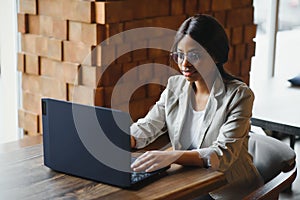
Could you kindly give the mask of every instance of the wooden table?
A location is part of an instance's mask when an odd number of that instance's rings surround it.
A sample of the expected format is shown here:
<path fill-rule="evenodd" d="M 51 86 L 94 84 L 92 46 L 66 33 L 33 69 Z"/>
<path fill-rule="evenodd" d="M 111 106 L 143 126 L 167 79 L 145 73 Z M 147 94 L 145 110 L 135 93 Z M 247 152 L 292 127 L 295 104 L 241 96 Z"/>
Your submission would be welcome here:
<path fill-rule="evenodd" d="M 168 175 L 146 186 L 139 190 L 127 190 L 96 182 L 56 172 L 43 165 L 42 136 L 37 136 L 7 144 L 0 145 L 0 199 L 92 199 L 169 199 L 192 199 L 200 195 L 205 194 L 226 184 L 227 182 L 223 173 L 207 169 L 202 169 L 194 167 L 182 167 L 178 165 L 173 165 L 168 171 Z"/>
<path fill-rule="evenodd" d="M 273 78 L 271 79 L 255 83 L 251 87 L 255 94 L 255 98 L 253 110 L 253 116 L 251 120 L 252 125 L 258 126 L 268 130 L 275 131 L 289 135 L 291 139 L 290 144 L 291 147 L 294 148 L 295 140 L 295 136 L 300 136 L 300 87 L 291 87 L 289 83 L 285 80 Z"/>

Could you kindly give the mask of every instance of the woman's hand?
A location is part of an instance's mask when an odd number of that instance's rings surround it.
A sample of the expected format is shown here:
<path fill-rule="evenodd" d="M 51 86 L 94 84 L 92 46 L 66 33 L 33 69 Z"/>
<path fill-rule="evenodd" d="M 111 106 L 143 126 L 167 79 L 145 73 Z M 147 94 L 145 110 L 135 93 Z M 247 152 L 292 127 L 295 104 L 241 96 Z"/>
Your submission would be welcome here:
<path fill-rule="evenodd" d="M 135 171 L 139 172 L 140 171 L 144 171 L 149 172 L 157 170 L 164 167 L 168 166 L 173 163 L 181 156 L 183 152 L 177 151 L 148 151 L 137 158 L 133 164 L 132 163 L 131 168 Z"/>

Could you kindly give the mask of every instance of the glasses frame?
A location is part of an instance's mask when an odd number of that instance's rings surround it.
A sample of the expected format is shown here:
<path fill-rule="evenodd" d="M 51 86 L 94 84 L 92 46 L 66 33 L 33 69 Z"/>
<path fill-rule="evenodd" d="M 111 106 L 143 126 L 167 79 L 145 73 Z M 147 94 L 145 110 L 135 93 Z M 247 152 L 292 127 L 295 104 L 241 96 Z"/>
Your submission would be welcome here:
<path fill-rule="evenodd" d="M 186 57 L 186 59 L 187 59 L 189 63 L 193 64 L 200 60 L 201 58 L 201 53 L 193 51 L 188 52 L 186 53 L 180 52 L 176 51 L 178 52 L 171 52 L 170 55 L 174 61 L 174 62 L 178 64 L 182 64 Z"/>

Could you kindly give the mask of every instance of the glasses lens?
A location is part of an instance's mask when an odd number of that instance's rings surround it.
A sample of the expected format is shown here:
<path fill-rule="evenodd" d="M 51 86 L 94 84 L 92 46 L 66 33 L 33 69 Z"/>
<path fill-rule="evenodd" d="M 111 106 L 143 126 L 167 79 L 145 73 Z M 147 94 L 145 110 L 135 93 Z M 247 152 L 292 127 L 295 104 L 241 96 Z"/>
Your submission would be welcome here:
<path fill-rule="evenodd" d="M 184 58 L 184 53 L 178 52 L 173 52 L 172 51 L 171 56 L 173 59 L 177 64 L 181 64 L 183 62 Z"/>
<path fill-rule="evenodd" d="M 187 54 L 187 58 L 189 62 L 193 64 L 197 62 L 200 58 L 200 55 L 196 53 L 192 52 L 188 52 Z"/>
<path fill-rule="evenodd" d="M 189 52 L 185 55 L 184 53 L 180 52 L 173 52 L 170 54 L 174 61 L 178 64 L 182 64 L 184 60 L 184 59 L 186 55 L 187 60 L 192 64 L 196 63 L 200 58 L 200 54 L 193 52 Z"/>

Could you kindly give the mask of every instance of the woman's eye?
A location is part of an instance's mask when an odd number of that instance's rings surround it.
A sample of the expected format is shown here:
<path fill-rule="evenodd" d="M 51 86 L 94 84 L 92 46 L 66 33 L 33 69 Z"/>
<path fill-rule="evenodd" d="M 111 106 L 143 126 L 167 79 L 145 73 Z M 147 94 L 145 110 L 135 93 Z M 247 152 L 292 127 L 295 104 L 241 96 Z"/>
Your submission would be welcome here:
<path fill-rule="evenodd" d="M 178 53 L 178 58 L 182 60 L 184 59 L 184 53 Z"/>
<path fill-rule="evenodd" d="M 197 61 L 200 57 L 200 55 L 196 53 L 191 53 L 189 56 L 189 57 L 191 60 L 192 61 Z"/>

